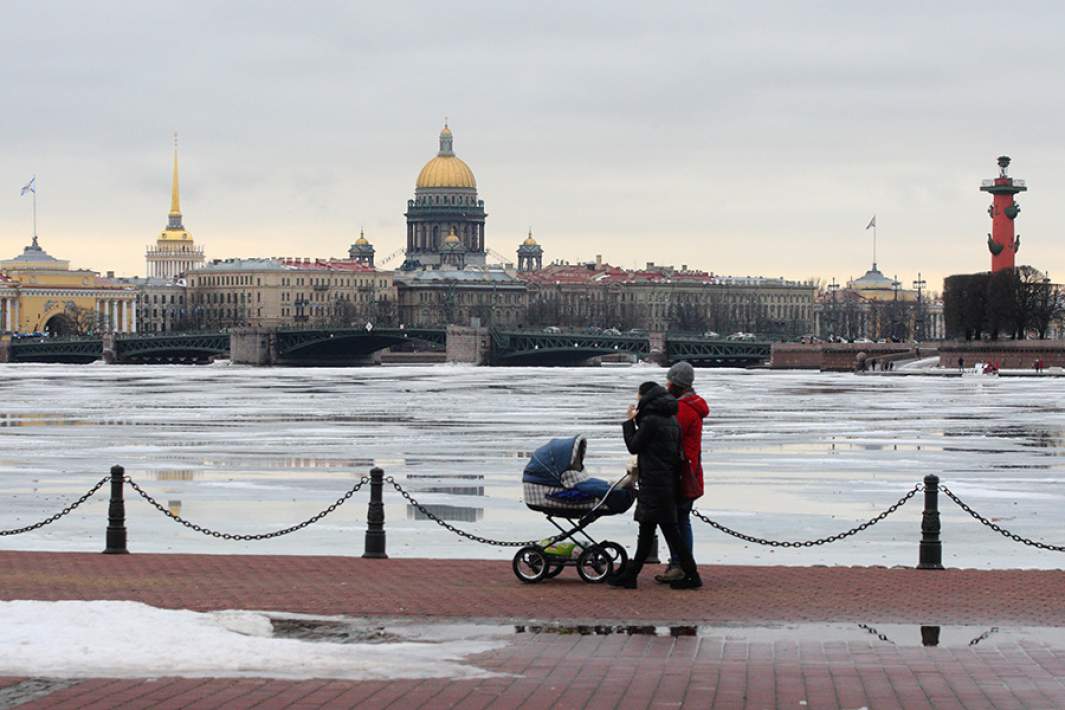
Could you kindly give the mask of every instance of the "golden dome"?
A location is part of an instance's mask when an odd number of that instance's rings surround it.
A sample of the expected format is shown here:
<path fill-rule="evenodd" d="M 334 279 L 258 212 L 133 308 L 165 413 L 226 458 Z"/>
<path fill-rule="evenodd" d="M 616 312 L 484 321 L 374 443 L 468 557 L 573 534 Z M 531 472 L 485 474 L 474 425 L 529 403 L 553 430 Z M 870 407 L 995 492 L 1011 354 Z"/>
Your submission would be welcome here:
<path fill-rule="evenodd" d="M 466 163 L 454 155 L 452 148 L 453 135 L 446 123 L 440 134 L 440 148 L 437 156 L 430 160 L 422 169 L 417 179 L 416 188 L 461 188 L 476 189 L 476 182 L 472 171 Z"/>
<path fill-rule="evenodd" d="M 368 240 L 364 237 L 364 231 L 360 228 L 360 237 L 356 240 L 355 244 L 357 245 L 364 246 L 369 244 Z"/>
<path fill-rule="evenodd" d="M 466 163 L 455 156 L 438 156 L 429 161 L 422 169 L 417 179 L 416 188 L 467 188 L 476 189 L 476 182 L 472 171 Z"/>
<path fill-rule="evenodd" d="M 445 238 L 444 243 L 456 243 L 460 241 L 460 239 L 455 230 L 454 226 L 452 226 L 449 233 Z"/>
<path fill-rule="evenodd" d="M 533 239 L 531 228 L 528 235 L 528 236 L 523 242 L 523 246 L 527 246 L 531 247 L 534 246 L 538 246 L 538 244 L 534 238 Z"/>

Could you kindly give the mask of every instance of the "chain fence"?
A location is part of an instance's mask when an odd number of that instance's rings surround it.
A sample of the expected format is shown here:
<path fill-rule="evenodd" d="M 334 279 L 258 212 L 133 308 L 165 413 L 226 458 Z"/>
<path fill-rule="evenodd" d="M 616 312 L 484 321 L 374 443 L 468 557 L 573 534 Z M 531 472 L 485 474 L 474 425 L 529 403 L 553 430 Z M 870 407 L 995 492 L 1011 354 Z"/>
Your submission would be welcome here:
<path fill-rule="evenodd" d="M 144 499 L 159 511 L 176 522 L 192 530 L 218 539 L 242 541 L 253 541 L 270 539 L 282 536 L 302 529 L 320 520 L 334 511 L 345 503 L 371 479 L 365 475 L 350 489 L 333 503 L 314 516 L 292 526 L 276 531 L 259 534 L 238 534 L 221 532 L 204 527 L 191 522 L 173 513 L 156 500 L 131 478 L 127 476 L 124 480 Z"/>
<path fill-rule="evenodd" d="M 393 486 L 400 495 L 425 516 L 447 530 L 461 537 L 478 543 L 501 547 L 522 547 L 537 544 L 547 547 L 565 537 L 564 533 L 548 539 L 551 540 L 545 544 L 539 540 L 509 541 L 491 539 L 461 530 L 435 514 L 415 499 L 391 476 L 387 476 L 384 480 Z"/>
<path fill-rule="evenodd" d="M 52 523 L 69 514 L 94 495 L 103 486 L 110 481 L 110 477 L 104 477 L 77 500 L 64 508 L 59 512 L 46 519 L 28 526 L 20 528 L 8 530 L 0 530 L 0 537 L 15 535 L 24 533 L 39 529 Z"/>
<path fill-rule="evenodd" d="M 976 512 L 946 486 L 940 486 L 941 491 L 964 511 L 979 522 L 1005 537 L 1017 542 L 1044 550 L 1059 552 L 1065 552 L 1065 546 L 1057 546 L 1023 537 L 1004 528 Z"/>
<path fill-rule="evenodd" d="M 692 510 L 692 515 L 720 531 L 729 535 L 748 542 L 772 547 L 787 548 L 812 547 L 839 541 L 865 530 L 883 520 L 895 512 L 919 492 L 925 489 L 923 484 L 916 484 L 912 489 L 895 503 L 876 516 L 847 531 L 819 539 L 800 541 L 784 541 L 760 538 L 742 533 L 727 527 L 709 518 L 697 510 Z"/>

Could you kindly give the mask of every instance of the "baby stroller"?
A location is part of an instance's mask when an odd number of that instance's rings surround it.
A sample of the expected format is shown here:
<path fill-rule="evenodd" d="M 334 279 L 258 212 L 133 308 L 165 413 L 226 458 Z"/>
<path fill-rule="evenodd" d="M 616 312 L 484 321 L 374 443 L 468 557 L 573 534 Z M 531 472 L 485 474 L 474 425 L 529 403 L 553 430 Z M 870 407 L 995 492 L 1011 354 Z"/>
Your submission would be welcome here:
<path fill-rule="evenodd" d="M 600 517 L 625 512 L 636 498 L 631 490 L 618 488 L 621 479 L 612 483 L 590 477 L 584 470 L 583 461 L 588 446 L 584 435 L 552 440 L 535 451 L 523 473 L 523 486 L 525 502 L 529 509 L 545 514 L 549 522 L 559 530 L 559 535 L 519 549 L 513 558 L 512 567 L 517 578 L 524 583 L 534 583 L 557 576 L 566 566 L 575 566 L 581 579 L 590 583 L 602 582 L 614 572 L 620 572 L 628 560 L 624 547 L 612 541 L 597 541 L 587 533 L 586 528 Z"/>

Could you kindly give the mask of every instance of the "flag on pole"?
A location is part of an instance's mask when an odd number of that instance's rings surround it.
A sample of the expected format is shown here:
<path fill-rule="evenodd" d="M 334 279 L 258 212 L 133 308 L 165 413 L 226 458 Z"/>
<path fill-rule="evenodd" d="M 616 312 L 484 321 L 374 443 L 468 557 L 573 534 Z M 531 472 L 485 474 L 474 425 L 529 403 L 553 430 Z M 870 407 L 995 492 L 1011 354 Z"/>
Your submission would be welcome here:
<path fill-rule="evenodd" d="M 874 214 L 869 223 L 865 229 L 867 230 L 871 228 L 875 228 L 877 226 L 876 223 L 876 215 Z"/>
<path fill-rule="evenodd" d="M 20 192 L 20 196 L 24 196 L 28 192 L 36 193 L 35 184 L 35 175 L 27 184 L 22 187 Z"/>

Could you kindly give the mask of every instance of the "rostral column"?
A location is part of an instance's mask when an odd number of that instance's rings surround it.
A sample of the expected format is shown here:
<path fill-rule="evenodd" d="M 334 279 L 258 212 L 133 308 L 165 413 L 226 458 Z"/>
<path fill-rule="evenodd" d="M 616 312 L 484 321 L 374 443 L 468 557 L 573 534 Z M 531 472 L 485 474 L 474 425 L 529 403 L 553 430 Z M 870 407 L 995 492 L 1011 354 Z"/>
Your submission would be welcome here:
<path fill-rule="evenodd" d="M 993 194 L 993 203 L 987 210 L 992 219 L 992 231 L 988 236 L 987 245 L 992 257 L 991 271 L 994 272 L 1015 267 L 1015 256 L 1020 246 L 1020 234 L 1015 235 L 1014 222 L 1020 211 L 1020 205 L 1014 201 L 1014 194 L 1028 190 L 1024 180 L 1012 178 L 1007 175 L 1007 168 L 1012 160 L 1007 156 L 1000 156 L 997 161 L 1000 168 L 999 176 L 991 180 L 983 180 L 979 190 Z"/>

